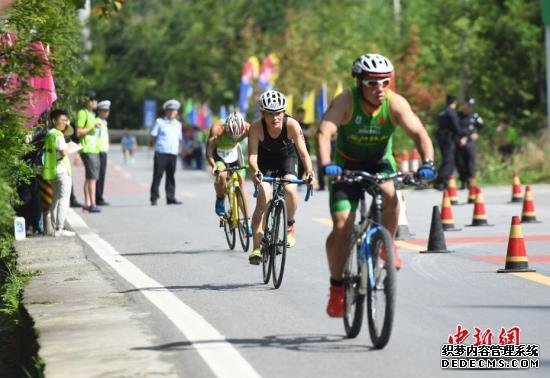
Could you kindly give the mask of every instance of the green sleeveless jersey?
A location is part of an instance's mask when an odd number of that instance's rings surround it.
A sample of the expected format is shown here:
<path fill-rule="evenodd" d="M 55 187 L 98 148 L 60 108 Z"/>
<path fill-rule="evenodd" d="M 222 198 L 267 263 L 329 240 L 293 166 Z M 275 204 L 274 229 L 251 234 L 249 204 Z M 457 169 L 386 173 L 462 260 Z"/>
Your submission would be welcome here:
<path fill-rule="evenodd" d="M 221 149 L 228 150 L 233 148 L 241 142 L 244 138 L 244 136 L 236 140 L 233 139 L 228 136 L 225 131 L 224 131 L 218 139 L 216 143 L 216 147 Z"/>
<path fill-rule="evenodd" d="M 347 162 L 373 164 L 383 159 L 388 161 L 395 168 L 395 162 L 392 152 L 392 138 L 396 127 L 392 122 L 390 114 L 390 102 L 392 91 L 388 89 L 386 97 L 378 109 L 371 115 L 365 113 L 362 109 L 360 102 L 360 94 L 357 87 L 353 87 L 351 91 L 353 102 L 352 117 L 348 123 L 340 125 L 337 132 L 335 162 L 345 168 Z"/>

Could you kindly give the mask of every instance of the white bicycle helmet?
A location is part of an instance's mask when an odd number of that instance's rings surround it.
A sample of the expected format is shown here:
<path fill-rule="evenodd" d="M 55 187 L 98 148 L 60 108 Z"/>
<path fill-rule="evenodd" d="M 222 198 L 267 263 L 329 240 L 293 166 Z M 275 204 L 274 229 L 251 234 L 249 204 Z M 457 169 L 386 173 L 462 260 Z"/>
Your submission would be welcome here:
<path fill-rule="evenodd" d="M 394 70 L 394 68 L 390 60 L 383 56 L 378 54 L 369 54 L 371 53 L 362 55 L 356 59 L 353 63 L 352 68 L 352 77 L 356 77 L 361 78 L 365 76 L 380 77 L 389 77 Z"/>
<path fill-rule="evenodd" d="M 240 138 L 245 132 L 246 127 L 245 126 L 245 120 L 239 112 L 233 112 L 226 118 L 225 125 L 225 130 L 229 137 L 236 140 Z"/>
<path fill-rule="evenodd" d="M 277 112 L 285 110 L 287 105 L 286 97 L 281 93 L 277 91 L 273 90 L 269 90 L 264 92 L 260 95 L 259 102 L 260 109 L 263 111 Z"/>

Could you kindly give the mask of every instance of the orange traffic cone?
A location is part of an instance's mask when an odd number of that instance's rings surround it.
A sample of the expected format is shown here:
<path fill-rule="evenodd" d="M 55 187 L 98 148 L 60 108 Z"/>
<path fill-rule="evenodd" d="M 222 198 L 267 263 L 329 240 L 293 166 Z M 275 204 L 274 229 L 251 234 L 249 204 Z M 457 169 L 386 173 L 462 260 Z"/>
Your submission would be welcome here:
<path fill-rule="evenodd" d="M 438 206 L 433 206 L 433 210 L 432 215 L 431 224 L 428 243 L 427 250 L 420 251 L 420 253 L 447 253 L 452 251 L 447 250 L 445 238 L 442 225 Z"/>
<path fill-rule="evenodd" d="M 470 185 L 469 187 L 468 198 L 468 202 L 469 204 L 474 203 L 477 195 L 478 187 L 474 185 Z"/>
<path fill-rule="evenodd" d="M 542 223 L 536 219 L 535 208 L 531 188 L 528 184 L 525 189 L 525 194 L 523 202 L 523 206 L 521 220 L 522 223 Z"/>
<path fill-rule="evenodd" d="M 519 176 L 517 172 L 513 172 L 513 180 L 512 193 L 511 202 L 522 202 L 523 200 L 521 185 Z"/>
<path fill-rule="evenodd" d="M 420 156 L 418 150 L 414 149 L 415 150 L 412 150 L 410 162 L 410 170 L 411 172 L 415 172 L 418 170 L 420 162 Z"/>
<path fill-rule="evenodd" d="M 400 172 L 406 173 L 410 172 L 409 165 L 409 153 L 407 150 L 403 150 L 400 155 Z"/>
<path fill-rule="evenodd" d="M 535 270 L 529 269 L 527 256 L 521 228 L 521 224 L 519 216 L 513 216 L 512 219 L 507 250 L 505 268 L 496 271 L 500 273 L 511 272 L 535 272 Z"/>
<path fill-rule="evenodd" d="M 478 187 L 474 208 L 472 224 L 466 226 L 492 226 L 494 225 L 488 224 L 487 219 L 483 195 L 480 189 Z"/>
<path fill-rule="evenodd" d="M 400 206 L 396 236 L 396 240 L 401 240 L 411 238 L 414 234 L 411 233 L 409 229 L 406 211 L 406 207 L 405 200 L 404 196 L 401 190 L 396 190 L 396 195 L 397 195 Z"/>
<path fill-rule="evenodd" d="M 444 231 L 459 231 L 462 229 L 455 228 L 454 219 L 452 208 L 449 197 L 447 192 L 443 192 L 443 196 L 441 210 L 441 220 L 442 226 Z"/>
<path fill-rule="evenodd" d="M 450 176 L 448 182 L 447 193 L 448 193 L 451 205 L 457 205 L 458 203 L 458 197 L 455 178 L 454 176 Z"/>

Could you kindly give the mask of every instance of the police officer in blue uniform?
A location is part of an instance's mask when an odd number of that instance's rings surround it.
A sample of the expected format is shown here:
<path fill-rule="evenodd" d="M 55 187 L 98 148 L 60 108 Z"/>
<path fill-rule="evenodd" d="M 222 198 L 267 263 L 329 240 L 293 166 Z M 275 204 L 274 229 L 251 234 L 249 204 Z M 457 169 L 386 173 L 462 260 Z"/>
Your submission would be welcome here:
<path fill-rule="evenodd" d="M 172 99 L 167 101 L 162 105 L 166 116 L 157 119 L 150 133 L 150 144 L 154 146 L 155 151 L 154 158 L 154 162 L 153 179 L 150 192 L 151 205 L 156 206 L 159 196 L 159 187 L 163 174 L 166 173 L 165 186 L 167 205 L 182 204 L 175 196 L 175 173 L 178 155 L 181 151 L 181 144 L 183 139 L 182 132 L 182 124 L 177 120 L 178 111 L 181 105 L 177 100 Z"/>
<path fill-rule="evenodd" d="M 462 145 L 458 142 L 456 148 L 456 164 L 459 178 L 461 182 L 460 189 L 464 189 L 470 186 L 471 180 L 475 177 L 476 151 L 475 142 L 478 138 L 480 133 L 483 128 L 483 120 L 479 114 L 474 111 L 475 99 L 470 97 L 466 99 L 462 109 L 459 114 L 461 130 L 466 135 L 467 139 L 466 143 Z"/>

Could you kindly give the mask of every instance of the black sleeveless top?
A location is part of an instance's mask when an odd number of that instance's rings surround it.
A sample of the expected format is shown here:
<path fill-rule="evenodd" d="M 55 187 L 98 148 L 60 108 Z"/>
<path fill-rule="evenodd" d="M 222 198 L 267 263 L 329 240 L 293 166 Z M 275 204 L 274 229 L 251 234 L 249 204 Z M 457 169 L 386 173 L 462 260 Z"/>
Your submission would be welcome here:
<path fill-rule="evenodd" d="M 280 135 L 276 138 L 272 138 L 267 131 L 267 125 L 264 118 L 261 119 L 264 137 L 263 141 L 259 141 L 259 155 L 263 157 L 271 157 L 278 159 L 285 157 L 297 156 L 294 142 L 288 139 L 287 124 L 288 116 L 285 115 L 283 119 L 282 129 Z"/>

